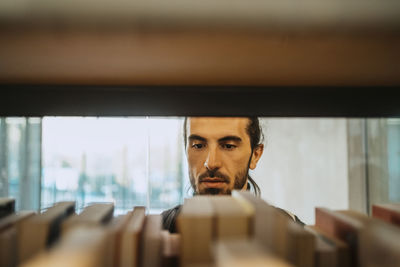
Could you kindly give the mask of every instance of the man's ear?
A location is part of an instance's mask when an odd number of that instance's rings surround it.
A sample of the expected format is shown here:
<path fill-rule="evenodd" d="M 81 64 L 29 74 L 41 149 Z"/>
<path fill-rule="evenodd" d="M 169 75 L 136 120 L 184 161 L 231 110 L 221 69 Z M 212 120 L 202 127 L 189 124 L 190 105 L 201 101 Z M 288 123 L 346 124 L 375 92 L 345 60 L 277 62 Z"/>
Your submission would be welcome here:
<path fill-rule="evenodd" d="M 256 168 L 257 164 L 263 153 L 264 147 L 264 145 L 263 144 L 259 144 L 253 151 L 252 157 L 251 159 L 250 166 L 249 166 L 251 170 L 254 170 Z"/>

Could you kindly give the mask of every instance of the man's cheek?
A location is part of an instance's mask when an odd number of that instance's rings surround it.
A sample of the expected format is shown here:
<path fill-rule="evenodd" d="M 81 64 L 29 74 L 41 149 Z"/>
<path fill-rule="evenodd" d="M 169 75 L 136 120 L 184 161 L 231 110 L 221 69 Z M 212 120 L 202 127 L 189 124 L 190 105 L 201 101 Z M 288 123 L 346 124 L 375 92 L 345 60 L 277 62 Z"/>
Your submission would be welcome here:
<path fill-rule="evenodd" d="M 189 167 L 194 169 L 195 168 L 198 166 L 200 166 L 204 163 L 201 158 L 202 157 L 191 155 L 191 156 L 189 155 L 188 159 Z"/>

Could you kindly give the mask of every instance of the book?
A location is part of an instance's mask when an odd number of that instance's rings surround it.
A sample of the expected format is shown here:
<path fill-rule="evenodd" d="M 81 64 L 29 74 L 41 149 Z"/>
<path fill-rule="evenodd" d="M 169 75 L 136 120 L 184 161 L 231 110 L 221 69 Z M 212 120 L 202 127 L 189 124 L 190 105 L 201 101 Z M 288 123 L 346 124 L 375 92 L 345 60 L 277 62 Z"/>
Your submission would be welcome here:
<path fill-rule="evenodd" d="M 163 230 L 161 233 L 162 237 L 162 255 L 161 266 L 166 267 L 170 267 L 179 266 L 180 246 L 180 234 L 175 233 L 171 233 L 167 230 Z"/>
<path fill-rule="evenodd" d="M 364 267 L 396 267 L 400 266 L 400 228 L 393 225 L 373 221 L 367 224 L 364 229 L 360 232 L 359 253 L 360 261 L 360 265 Z"/>
<path fill-rule="evenodd" d="M 0 232 L 10 227 L 14 227 L 16 226 L 24 220 L 34 215 L 36 213 L 32 211 L 22 211 L 20 212 L 14 213 L 7 216 L 1 219 L 0 220 Z"/>
<path fill-rule="evenodd" d="M 103 226 L 87 226 L 84 225 L 75 227 L 66 233 L 63 237 L 51 250 L 43 251 L 26 261 L 22 265 L 22 267 L 62 267 L 66 266 L 81 267 L 107 267 L 105 258 L 107 254 L 106 252 L 108 236 L 108 233 Z"/>
<path fill-rule="evenodd" d="M 60 236 L 61 226 L 62 222 L 75 212 L 75 202 L 60 202 L 49 208 L 45 212 L 30 217 L 19 224 L 18 231 L 18 262 L 21 263 L 28 259 L 40 251 L 50 247 Z"/>
<path fill-rule="evenodd" d="M 397 204 L 392 203 L 394 204 L 387 204 L 373 205 L 372 208 L 372 216 L 374 217 L 395 225 L 400 226 L 400 203 L 395 203 Z"/>
<path fill-rule="evenodd" d="M 215 224 L 214 235 L 216 239 L 233 238 L 249 238 L 252 231 L 252 227 L 251 222 L 254 215 L 254 209 L 248 201 L 244 199 L 237 199 L 230 196 L 211 196 L 210 199 L 213 206 L 214 212 Z"/>
<path fill-rule="evenodd" d="M 343 241 L 348 244 L 350 252 L 350 266 L 360 266 L 359 264 L 358 253 L 359 233 L 363 228 L 364 222 L 360 220 L 355 218 L 355 216 L 350 216 L 350 214 L 346 214 L 342 212 L 334 211 L 330 210 L 326 208 L 315 208 L 316 222 L 315 226 L 320 229 L 324 232 L 337 238 Z M 361 216 L 359 213 L 357 216 Z"/>
<path fill-rule="evenodd" d="M 255 196 L 249 192 L 241 191 L 234 191 L 233 194 L 234 198 L 241 199 L 246 199 L 253 207 L 255 211 L 253 221 L 254 235 L 256 239 L 268 249 L 280 257 L 284 258 L 295 265 L 303 267 L 313 266 L 314 262 L 314 255 L 315 237 L 303 228 L 303 226 L 295 222 L 291 216 L 280 210 L 270 205 L 260 198 Z"/>
<path fill-rule="evenodd" d="M 120 260 L 121 256 L 121 240 L 122 232 L 125 228 L 133 212 L 129 212 L 123 215 L 119 215 L 113 218 L 110 222 L 107 227 L 109 231 L 109 238 L 107 252 L 108 250 L 107 261 L 109 266 L 117 267 L 121 266 Z"/>
<path fill-rule="evenodd" d="M 214 247 L 215 267 L 249 267 L 247 266 L 255 267 L 290 267 L 295 266 L 282 259 L 272 255 L 271 253 L 266 252 L 266 250 L 257 243 L 248 239 L 226 240 L 227 239 L 217 241 Z"/>
<path fill-rule="evenodd" d="M 251 193 L 246 191 L 238 191 L 236 190 L 231 193 L 234 198 L 244 199 L 251 203 L 255 211 L 255 215 L 252 222 L 253 234 L 256 240 L 257 240 L 269 250 L 277 255 L 284 258 L 286 255 L 287 241 L 288 243 L 286 232 L 287 226 L 289 222 L 289 218 L 281 212 L 277 212 L 275 208 L 270 205 L 260 198 L 255 196 Z"/>
<path fill-rule="evenodd" d="M 96 203 L 88 206 L 78 215 L 71 216 L 63 222 L 62 226 L 62 230 L 63 234 L 72 228 L 78 225 L 90 225 L 95 226 L 103 224 L 107 224 L 113 218 L 114 206 L 112 203 Z"/>
<path fill-rule="evenodd" d="M 328 234 L 324 232 L 320 229 L 313 225 L 309 225 L 305 227 L 308 231 L 309 230 L 317 235 L 319 240 L 322 240 L 327 244 L 334 247 L 335 251 L 335 258 L 336 266 L 341 267 L 349 267 L 350 265 L 350 250 L 348 245 L 344 242 L 337 238 L 332 235 Z M 318 258 L 316 261 L 316 266 L 324 266 L 326 261 L 323 259 L 320 260 Z M 324 263 L 324 264 L 320 265 L 319 262 L 323 261 Z M 318 246 L 317 244 L 316 248 L 317 250 Z"/>
<path fill-rule="evenodd" d="M 315 231 L 311 228 L 307 226 L 305 226 L 305 230 L 309 231 L 311 233 L 315 236 L 314 257 L 314 267 L 339 267 L 337 260 L 337 249 L 334 243 L 318 234 L 319 233 Z"/>
<path fill-rule="evenodd" d="M 0 219 L 11 214 L 15 212 L 15 199 L 9 198 L 0 198 Z"/>
<path fill-rule="evenodd" d="M 293 221 L 288 221 L 287 226 L 286 234 L 287 244 L 285 250 L 285 258 L 290 262 L 295 265 L 299 267 L 310 267 L 314 266 L 314 262 L 315 256 L 314 257 L 315 245 L 315 236 L 308 231 L 304 229 L 304 227 L 297 223 Z"/>
<path fill-rule="evenodd" d="M 368 216 L 367 214 L 352 210 L 338 210 L 337 212 L 354 219 L 355 220 L 362 224 L 362 226 L 365 226 L 365 224 L 369 223 L 375 220 L 374 218 Z"/>
<path fill-rule="evenodd" d="M 121 232 L 120 237 L 120 247 L 121 251 L 119 257 L 119 261 L 122 267 L 134 267 L 139 266 L 140 262 L 140 251 L 141 243 L 140 245 L 141 238 L 143 231 L 145 219 L 145 207 L 135 207 L 128 220 L 125 227 Z"/>
<path fill-rule="evenodd" d="M 161 233 L 162 229 L 162 215 L 147 215 L 145 221 L 143 231 L 142 247 L 141 254 L 140 262 L 140 266 L 147 267 L 157 267 L 161 266 L 162 237 Z"/>
<path fill-rule="evenodd" d="M 177 227 L 178 231 L 181 235 L 180 258 L 180 262 L 182 267 L 188 266 L 194 264 L 209 264 L 212 260 L 212 256 L 210 248 L 212 243 L 214 231 L 213 229 L 214 219 L 214 208 L 210 197 L 206 196 L 197 196 L 185 200 L 180 213 L 177 218 Z"/>
<path fill-rule="evenodd" d="M 0 266 L 5 267 L 12 267 L 17 266 L 18 255 L 17 254 L 18 250 L 17 245 L 18 239 L 17 237 L 18 233 L 17 231 L 19 223 L 30 217 L 34 215 L 34 211 L 23 211 L 12 214 L 0 219 Z"/>

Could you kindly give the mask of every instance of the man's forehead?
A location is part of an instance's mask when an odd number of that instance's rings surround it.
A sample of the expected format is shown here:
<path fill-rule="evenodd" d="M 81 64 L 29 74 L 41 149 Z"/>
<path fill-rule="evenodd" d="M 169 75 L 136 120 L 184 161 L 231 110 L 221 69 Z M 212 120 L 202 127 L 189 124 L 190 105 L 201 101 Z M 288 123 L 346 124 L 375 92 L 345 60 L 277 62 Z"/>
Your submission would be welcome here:
<path fill-rule="evenodd" d="M 187 123 L 187 132 L 188 136 L 193 135 L 198 135 L 207 138 L 220 138 L 226 136 L 238 136 L 244 138 L 248 137 L 246 129 L 249 122 L 249 118 L 237 117 L 234 118 L 230 117 L 229 118 L 223 117 L 189 117 Z"/>

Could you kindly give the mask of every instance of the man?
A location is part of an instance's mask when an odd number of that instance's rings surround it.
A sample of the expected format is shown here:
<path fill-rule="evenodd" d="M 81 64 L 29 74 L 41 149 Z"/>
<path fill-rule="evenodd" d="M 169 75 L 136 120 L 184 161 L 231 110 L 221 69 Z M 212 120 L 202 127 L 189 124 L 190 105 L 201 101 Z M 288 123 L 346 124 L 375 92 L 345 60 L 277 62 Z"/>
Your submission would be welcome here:
<path fill-rule="evenodd" d="M 249 175 L 249 169 L 255 169 L 264 149 L 262 142 L 262 132 L 258 118 L 254 117 L 225 118 L 207 117 L 191 117 L 184 120 L 184 139 L 186 154 L 188 162 L 189 174 L 190 181 L 194 194 L 231 194 L 231 190 L 249 190 L 253 191 L 255 195 L 260 196 L 260 189 L 253 179 Z M 163 227 L 171 232 L 175 232 L 175 221 L 181 207 L 179 204 L 177 207 L 163 212 Z M 297 221 L 297 217 L 291 216 Z"/>
<path fill-rule="evenodd" d="M 259 189 L 255 182 L 248 176 L 249 169 L 255 169 L 258 161 L 263 153 L 263 145 L 261 142 L 261 131 L 258 119 L 240 118 L 212 118 L 204 117 L 202 118 L 188 118 L 184 126 L 184 132 L 186 153 L 188 162 L 190 181 L 195 194 L 230 194 L 233 189 L 244 190 L 249 189 L 248 180 L 250 180 L 258 195 Z"/>

